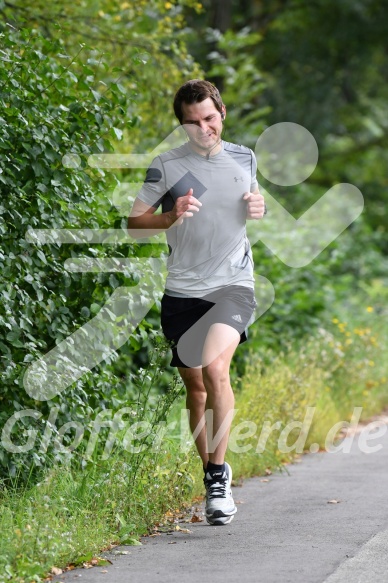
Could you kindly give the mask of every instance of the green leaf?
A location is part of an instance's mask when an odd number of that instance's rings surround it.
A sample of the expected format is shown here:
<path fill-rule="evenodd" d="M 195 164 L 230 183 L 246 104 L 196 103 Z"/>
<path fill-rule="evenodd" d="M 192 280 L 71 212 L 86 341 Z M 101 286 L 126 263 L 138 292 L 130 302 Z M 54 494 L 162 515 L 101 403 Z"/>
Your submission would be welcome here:
<path fill-rule="evenodd" d="M 6 339 L 10 341 L 11 342 L 19 338 L 21 333 L 21 330 L 19 329 L 16 329 L 12 330 L 6 335 Z"/>
<path fill-rule="evenodd" d="M 90 89 L 90 90 L 94 97 L 97 103 L 101 98 L 101 94 L 98 92 L 92 89 Z"/>
<path fill-rule="evenodd" d="M 142 546 L 142 544 L 139 540 L 132 537 L 123 536 L 120 540 L 121 545 L 122 544 L 134 546 Z"/>
<path fill-rule="evenodd" d="M 38 250 L 37 253 L 38 257 L 42 260 L 43 264 L 44 262 L 47 266 L 47 260 L 44 254 L 41 250 Z"/>
<path fill-rule="evenodd" d="M 121 140 L 123 136 L 123 133 L 121 129 L 114 127 L 112 129 L 115 135 L 118 140 Z"/>
<path fill-rule="evenodd" d="M 74 564 L 76 565 L 80 565 L 84 563 L 89 562 L 93 559 L 94 554 L 91 552 L 84 555 L 82 555 L 78 557 L 74 560 Z"/>
<path fill-rule="evenodd" d="M 99 557 L 98 556 L 96 566 L 106 566 L 110 564 L 110 561 L 107 560 Z"/>

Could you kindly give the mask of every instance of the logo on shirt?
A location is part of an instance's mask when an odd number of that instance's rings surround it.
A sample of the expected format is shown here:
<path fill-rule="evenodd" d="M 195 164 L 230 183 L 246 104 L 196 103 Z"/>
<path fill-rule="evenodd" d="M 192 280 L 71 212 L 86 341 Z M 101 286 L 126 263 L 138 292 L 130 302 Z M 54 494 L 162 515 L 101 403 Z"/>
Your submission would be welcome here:
<path fill-rule="evenodd" d="M 234 177 L 235 182 L 237 183 L 238 181 L 242 181 L 243 183 L 243 177 L 241 176 L 239 177 Z"/>
<path fill-rule="evenodd" d="M 232 318 L 233 319 L 237 321 L 238 322 L 242 323 L 241 315 L 239 314 L 235 315 L 233 315 Z"/>

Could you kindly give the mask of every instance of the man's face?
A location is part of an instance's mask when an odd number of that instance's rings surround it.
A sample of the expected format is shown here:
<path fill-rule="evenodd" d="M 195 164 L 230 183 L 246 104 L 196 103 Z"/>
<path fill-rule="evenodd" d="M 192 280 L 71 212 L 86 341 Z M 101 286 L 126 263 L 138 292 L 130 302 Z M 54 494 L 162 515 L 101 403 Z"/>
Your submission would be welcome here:
<path fill-rule="evenodd" d="M 212 149 L 221 139 L 222 123 L 221 115 L 210 97 L 201 102 L 189 105 L 185 103 L 182 104 L 182 124 L 188 135 L 191 142 L 195 148 L 201 151 L 207 151 Z"/>

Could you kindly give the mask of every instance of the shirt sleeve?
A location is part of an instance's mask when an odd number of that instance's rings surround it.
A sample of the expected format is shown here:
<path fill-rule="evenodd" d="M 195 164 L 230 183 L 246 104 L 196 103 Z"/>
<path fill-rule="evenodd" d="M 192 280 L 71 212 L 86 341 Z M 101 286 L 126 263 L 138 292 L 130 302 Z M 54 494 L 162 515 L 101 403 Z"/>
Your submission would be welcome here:
<path fill-rule="evenodd" d="M 143 202 L 157 209 L 160 205 L 167 191 L 165 175 L 163 164 L 160 157 L 156 157 L 152 162 L 150 166 L 147 170 L 146 176 L 143 184 L 136 197 Z"/>
<path fill-rule="evenodd" d="M 256 157 L 253 151 L 251 149 L 251 184 L 250 191 L 253 192 L 258 189 L 258 183 L 256 173 L 257 175 L 257 162 Z"/>

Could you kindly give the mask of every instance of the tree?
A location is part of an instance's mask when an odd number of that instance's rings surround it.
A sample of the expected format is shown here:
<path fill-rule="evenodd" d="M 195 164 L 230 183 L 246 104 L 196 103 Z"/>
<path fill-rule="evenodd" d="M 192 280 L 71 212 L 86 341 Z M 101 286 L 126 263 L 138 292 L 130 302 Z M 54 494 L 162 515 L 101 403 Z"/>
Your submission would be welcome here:
<path fill-rule="evenodd" d="M 188 21 L 197 30 L 189 45 L 194 55 L 204 68 L 208 77 L 221 85 L 226 102 L 236 111 L 228 130 L 232 138 L 250 140 L 261 133 L 263 127 L 282 121 L 290 121 L 303 125 L 316 137 L 320 150 L 319 167 L 310 179 L 311 183 L 327 188 L 338 182 L 351 182 L 358 185 L 366 198 L 365 218 L 373 231 L 378 231 L 378 244 L 383 252 L 388 253 L 387 225 L 384 218 L 388 132 L 387 100 L 388 96 L 388 70 L 386 64 L 388 25 L 385 15 L 385 3 L 381 0 L 372 0 L 356 3 L 350 1 L 320 0 L 312 3 L 301 0 L 268 1 L 250 0 L 231 3 L 230 27 L 225 31 L 213 17 L 219 2 L 208 0 L 203 3 L 207 11 L 201 15 L 201 25 L 189 14 Z M 301 213 L 302 207 L 295 206 L 294 210 Z"/>

